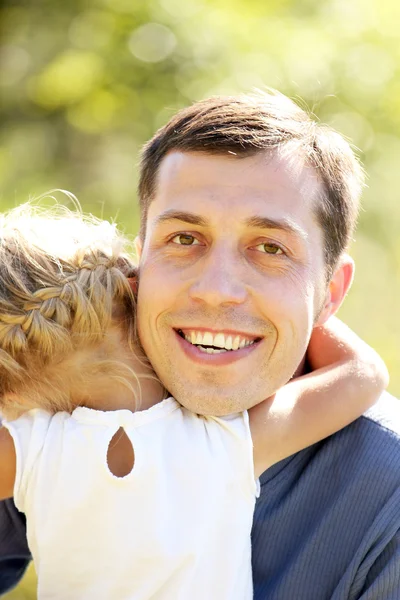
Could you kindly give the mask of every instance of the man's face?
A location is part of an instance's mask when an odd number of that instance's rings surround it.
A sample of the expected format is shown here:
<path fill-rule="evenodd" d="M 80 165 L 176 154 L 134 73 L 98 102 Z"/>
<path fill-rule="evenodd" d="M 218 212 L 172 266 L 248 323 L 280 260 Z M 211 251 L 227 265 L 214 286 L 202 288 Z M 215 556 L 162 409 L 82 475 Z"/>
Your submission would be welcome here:
<path fill-rule="evenodd" d="M 138 310 L 139 335 L 145 351 L 159 377 L 169 391 L 183 405 L 196 413 L 222 415 L 247 409 L 267 398 L 291 378 L 304 357 L 312 329 L 326 293 L 325 267 L 323 256 L 323 234 L 316 221 L 315 210 L 320 185 L 313 170 L 288 157 L 260 154 L 245 158 L 197 153 L 171 152 L 162 162 L 158 176 L 157 192 L 149 208 L 146 236 L 141 253 Z"/>

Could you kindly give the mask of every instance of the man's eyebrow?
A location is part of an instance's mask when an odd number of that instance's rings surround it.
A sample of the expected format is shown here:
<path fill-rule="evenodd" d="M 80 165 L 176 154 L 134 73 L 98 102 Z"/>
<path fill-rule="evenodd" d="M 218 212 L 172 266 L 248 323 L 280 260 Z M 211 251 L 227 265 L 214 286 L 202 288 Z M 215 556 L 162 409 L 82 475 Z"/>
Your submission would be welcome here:
<path fill-rule="evenodd" d="M 261 216 L 253 216 L 245 221 L 245 226 L 260 229 L 278 229 L 306 240 L 307 236 L 304 230 L 291 220 L 287 219 L 273 219 Z M 170 209 L 159 215 L 156 219 L 156 224 L 164 223 L 176 220 L 190 224 L 205 227 L 209 225 L 209 222 L 202 216 L 189 212 Z"/>
<path fill-rule="evenodd" d="M 303 239 L 307 239 L 307 235 L 304 230 L 291 220 L 287 219 L 277 219 L 277 220 L 266 217 L 260 216 L 255 216 L 246 220 L 246 226 L 259 229 L 277 229 L 282 230 L 292 235 L 294 235 Z"/>
<path fill-rule="evenodd" d="M 156 218 L 156 224 L 177 220 L 191 224 L 204 227 L 208 225 L 207 220 L 200 216 L 193 213 L 183 211 L 179 211 L 171 209 L 163 213 Z"/>

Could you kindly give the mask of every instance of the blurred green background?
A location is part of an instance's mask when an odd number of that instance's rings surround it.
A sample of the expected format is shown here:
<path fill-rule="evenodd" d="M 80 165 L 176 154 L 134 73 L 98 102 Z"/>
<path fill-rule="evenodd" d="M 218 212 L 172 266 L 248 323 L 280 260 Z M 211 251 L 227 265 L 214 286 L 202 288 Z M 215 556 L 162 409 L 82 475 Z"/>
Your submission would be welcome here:
<path fill-rule="evenodd" d="M 357 263 L 356 281 L 341 313 L 342 318 L 382 354 L 391 372 L 390 391 L 400 396 L 400 320 L 399 311 L 400 279 L 400 36 L 399 32 L 400 4 L 395 0 L 206 0 L 43 0 L 36 2 L 3 0 L 0 10 L 0 90 L 1 94 L 0 161 L 0 211 L 54 188 L 63 188 L 76 193 L 84 209 L 105 217 L 114 217 L 131 234 L 139 228 L 136 195 L 138 153 L 141 146 L 178 108 L 211 94 L 235 93 L 271 85 L 309 107 L 319 119 L 334 126 L 355 145 L 368 173 L 368 186 L 364 195 L 364 209 L 352 251 Z M 19 600 L 35 598 L 32 571 L 25 582 L 6 598 Z"/>

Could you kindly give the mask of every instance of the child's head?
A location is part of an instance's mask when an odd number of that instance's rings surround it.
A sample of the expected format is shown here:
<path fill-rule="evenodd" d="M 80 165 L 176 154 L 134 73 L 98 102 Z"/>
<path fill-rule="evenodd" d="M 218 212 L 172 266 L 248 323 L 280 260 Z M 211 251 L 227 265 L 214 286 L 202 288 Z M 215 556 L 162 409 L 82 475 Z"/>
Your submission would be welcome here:
<path fill-rule="evenodd" d="M 127 241 L 110 223 L 90 217 L 84 217 L 77 211 L 72 212 L 63 207 L 56 207 L 50 211 L 27 204 L 2 216 L 0 222 L 0 410 L 7 416 L 13 416 L 33 407 L 41 407 L 52 411 L 73 409 L 93 386 L 112 379 L 128 386 L 133 374 L 122 358 L 133 345 L 135 326 L 135 300 L 128 277 L 135 276 L 135 265 L 126 253 Z"/>

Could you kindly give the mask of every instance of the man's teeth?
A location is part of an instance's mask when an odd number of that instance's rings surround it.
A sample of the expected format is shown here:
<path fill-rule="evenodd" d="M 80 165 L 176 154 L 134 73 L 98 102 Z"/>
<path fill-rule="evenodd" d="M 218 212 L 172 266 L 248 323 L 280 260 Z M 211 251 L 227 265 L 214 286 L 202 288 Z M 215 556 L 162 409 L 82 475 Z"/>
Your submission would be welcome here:
<path fill-rule="evenodd" d="M 198 346 L 201 351 L 211 354 L 217 354 L 231 350 L 237 350 L 245 347 L 254 344 L 255 340 L 252 340 L 239 335 L 229 335 L 221 332 L 217 333 L 207 332 L 191 331 L 184 334 L 185 339 L 192 344 Z"/>

